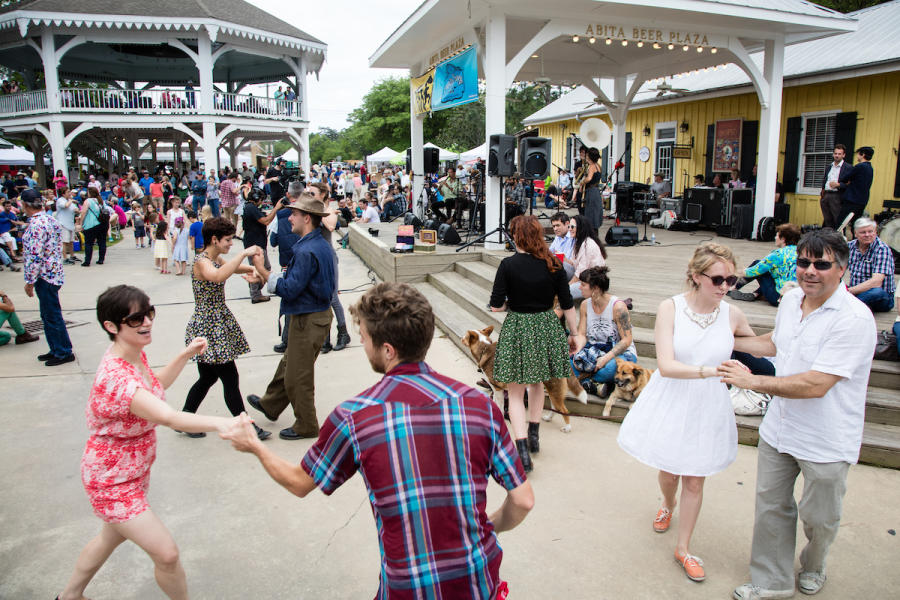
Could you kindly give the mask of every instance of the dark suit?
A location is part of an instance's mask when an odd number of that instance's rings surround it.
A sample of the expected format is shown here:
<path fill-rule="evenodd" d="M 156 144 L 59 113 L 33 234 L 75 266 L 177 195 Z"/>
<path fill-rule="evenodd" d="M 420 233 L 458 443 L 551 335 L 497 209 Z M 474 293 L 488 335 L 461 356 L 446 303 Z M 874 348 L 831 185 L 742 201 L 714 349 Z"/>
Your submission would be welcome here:
<path fill-rule="evenodd" d="M 830 163 L 825 170 L 823 177 L 820 198 L 820 204 L 823 216 L 823 227 L 837 228 L 841 221 L 839 218 L 841 212 L 844 192 L 846 188 L 846 183 L 840 183 L 850 176 L 852 167 L 847 161 L 843 161 L 841 165 L 838 178 L 839 186 L 837 189 L 831 189 L 828 185 L 828 176 L 834 163 Z"/>
<path fill-rule="evenodd" d="M 870 189 L 874 178 L 873 167 L 869 161 L 862 161 L 853 166 L 846 179 L 842 178 L 840 182 L 844 191 L 842 197 L 842 205 L 838 225 L 852 212 L 855 219 L 861 216 L 869 200 Z M 850 225 L 851 233 L 853 232 L 853 226 L 851 221 Z"/>

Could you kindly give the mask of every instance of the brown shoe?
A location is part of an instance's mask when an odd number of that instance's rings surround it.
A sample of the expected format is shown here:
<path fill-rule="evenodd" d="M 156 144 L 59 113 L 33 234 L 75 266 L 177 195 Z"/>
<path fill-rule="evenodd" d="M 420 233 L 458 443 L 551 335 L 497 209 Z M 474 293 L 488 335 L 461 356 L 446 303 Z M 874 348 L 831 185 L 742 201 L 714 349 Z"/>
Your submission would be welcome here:
<path fill-rule="evenodd" d="M 23 344 L 27 343 L 34 342 L 40 339 L 39 336 L 28 332 L 17 335 L 15 339 L 15 344 Z"/>
<path fill-rule="evenodd" d="M 261 296 L 255 297 L 251 299 L 251 303 L 253 304 L 270 301 L 270 296 L 262 295 Z"/>

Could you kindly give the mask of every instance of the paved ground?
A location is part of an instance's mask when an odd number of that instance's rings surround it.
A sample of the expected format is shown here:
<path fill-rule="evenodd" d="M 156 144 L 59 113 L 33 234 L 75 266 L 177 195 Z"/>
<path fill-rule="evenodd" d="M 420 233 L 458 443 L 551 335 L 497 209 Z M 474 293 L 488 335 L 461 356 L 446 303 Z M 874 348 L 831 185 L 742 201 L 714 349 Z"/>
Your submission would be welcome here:
<path fill-rule="evenodd" d="M 537 506 L 521 527 L 500 537 L 505 553 L 501 575 L 509 581 L 513 598 L 641 599 L 646 598 L 728 598 L 733 587 L 747 580 L 752 525 L 756 448 L 739 446 L 737 462 L 707 483 L 706 500 L 691 549 L 705 561 L 709 579 L 700 585 L 687 580 L 673 560 L 674 534 L 653 534 L 650 524 L 660 501 L 655 472 L 629 458 L 615 443 L 616 424 L 576 418 L 572 434 L 560 433 L 558 418 L 551 428 L 544 424 L 542 450 L 531 478 L 536 491 Z M 79 550 L 99 528 L 80 483 L 79 462 L 86 435 L 84 408 L 95 368 L 109 342 L 94 319 L 95 297 L 108 285 L 128 282 L 147 290 L 159 311 L 148 353 L 154 365 L 161 365 L 181 347 L 184 328 L 192 308 L 189 278 L 159 275 L 152 267 L 151 250 L 134 250 L 129 240 L 111 249 L 105 266 L 69 267 L 61 299 L 68 319 L 86 324 L 70 329 L 78 362 L 48 369 L 34 359 L 47 348 L 44 343 L 0 348 L 0 383 L 3 417 L 0 427 L 0 599 L 54 598 L 66 580 Z M 377 587 L 378 551 L 374 527 L 361 478 L 354 478 L 329 499 L 318 492 L 300 501 L 269 480 L 253 457 L 236 453 L 214 436 L 196 441 L 160 428 L 158 458 L 153 471 L 150 502 L 179 542 L 193 598 L 215 599 L 276 598 L 371 598 Z M 900 539 L 892 532 L 900 528 L 900 472 L 856 465 L 850 472 L 842 529 L 830 555 L 829 581 L 820 598 L 890 598 L 900 589 Z M 251 306 L 244 281 L 234 278 L 226 288 L 229 301 L 254 350 L 238 362 L 243 393 L 262 392 L 276 365 L 276 302 Z M 136 547 L 127 543 L 118 549 L 87 590 L 90 598 L 163 598 L 153 580 L 151 561 Z M 323 356 L 317 363 L 319 419 L 338 403 L 376 381 L 354 333 L 349 349 Z M 427 360 L 440 371 L 473 384 L 478 379 L 471 362 L 445 338 L 436 337 Z M 355 301 L 368 284 L 367 268 L 349 251 L 339 250 L 344 307 Z M 36 317 L 37 302 L 23 296 L 21 274 L 0 273 L 0 288 L 12 296 L 24 320 Z M 179 408 L 195 375 L 190 365 L 168 392 L 169 403 Z M 275 440 L 267 441 L 278 454 L 298 461 L 310 443 Z M 217 385 L 200 410 L 206 414 L 228 415 Z M 260 416 L 260 425 L 276 431 L 291 424 L 287 414 L 273 425 Z M 492 484 L 488 507 L 499 506 L 503 492 Z"/>

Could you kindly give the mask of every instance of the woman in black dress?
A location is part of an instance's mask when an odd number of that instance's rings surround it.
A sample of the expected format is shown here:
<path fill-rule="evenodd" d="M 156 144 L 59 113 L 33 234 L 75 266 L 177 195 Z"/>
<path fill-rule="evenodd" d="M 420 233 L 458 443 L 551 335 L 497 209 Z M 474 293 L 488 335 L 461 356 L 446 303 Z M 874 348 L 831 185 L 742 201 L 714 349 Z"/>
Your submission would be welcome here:
<path fill-rule="evenodd" d="M 587 150 L 587 172 L 585 182 L 584 200 L 585 210 L 584 215 L 589 221 L 595 231 L 601 226 L 603 218 L 603 204 L 600 185 L 602 183 L 600 167 L 597 161 L 600 159 L 600 153 L 597 148 L 592 147 Z"/>

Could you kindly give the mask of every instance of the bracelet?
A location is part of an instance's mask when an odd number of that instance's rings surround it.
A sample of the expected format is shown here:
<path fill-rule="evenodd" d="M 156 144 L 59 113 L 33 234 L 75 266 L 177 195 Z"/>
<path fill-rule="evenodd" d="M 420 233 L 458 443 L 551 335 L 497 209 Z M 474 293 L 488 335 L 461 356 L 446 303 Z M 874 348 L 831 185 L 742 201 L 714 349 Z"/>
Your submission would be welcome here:
<path fill-rule="evenodd" d="M 700 365 L 702 366 L 698 366 L 698 370 L 699 376 L 701 379 L 705 379 L 704 373 L 703 368 L 704 370 L 704 366 Z"/>

